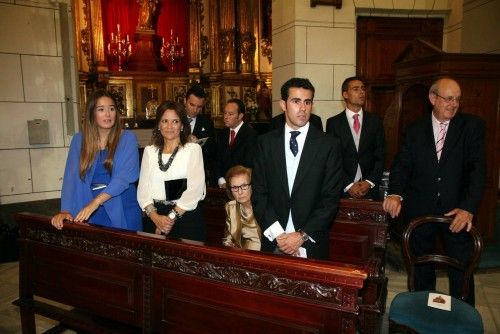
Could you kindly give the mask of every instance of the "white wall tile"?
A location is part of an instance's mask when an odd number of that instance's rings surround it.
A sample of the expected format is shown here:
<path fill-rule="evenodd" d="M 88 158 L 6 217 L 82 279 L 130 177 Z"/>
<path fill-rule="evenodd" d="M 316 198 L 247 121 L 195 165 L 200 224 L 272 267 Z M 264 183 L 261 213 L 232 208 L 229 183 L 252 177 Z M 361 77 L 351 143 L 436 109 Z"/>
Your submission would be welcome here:
<path fill-rule="evenodd" d="M 30 193 L 24 194 L 20 194 L 4 196 L 0 196 L 0 204 L 8 204 L 26 202 L 37 201 L 50 199 L 61 198 L 61 191 L 53 191 L 51 192 Z"/>
<path fill-rule="evenodd" d="M 68 148 L 43 148 L 39 149 L 34 149 L 30 150 L 32 169 L 33 192 L 51 191 L 60 190 L 62 187 L 62 182 L 64 174 L 65 164 L 67 156 Z"/>
<path fill-rule="evenodd" d="M 24 101 L 22 79 L 20 56 L 13 54 L 0 54 L 0 101 L 17 101 L 19 102 Z"/>
<path fill-rule="evenodd" d="M 486 2 L 480 6 L 476 6 L 469 8 L 464 8 L 463 23 L 463 40 L 461 52 L 472 53 L 500 53 L 500 0 Z M 481 36 L 481 38 L 476 37 Z"/>
<path fill-rule="evenodd" d="M 53 9 L 21 6 L 6 4 L 0 4 L 0 52 L 28 54 L 47 55 L 55 56 L 57 53 L 56 34 L 54 13 Z"/>
<path fill-rule="evenodd" d="M 308 78 L 312 83 L 315 88 L 315 100 L 333 100 L 333 65 L 302 64 L 296 64 L 296 76 L 301 77 Z"/>
<path fill-rule="evenodd" d="M 308 41 L 312 41 L 308 45 L 308 49 L 307 51 L 309 63 L 313 63 L 346 64 L 355 64 L 356 34 L 355 29 L 335 28 L 331 29 L 325 28 L 320 28 L 308 27 Z"/>
<path fill-rule="evenodd" d="M 331 23 L 333 20 L 333 13 L 335 7 L 331 6 L 318 5 L 315 7 L 310 7 L 310 1 L 299 0 L 295 0 L 295 11 L 296 15 L 295 20 L 308 22 L 309 24 L 318 23 Z"/>
<path fill-rule="evenodd" d="M 335 26 L 337 26 L 342 23 L 343 24 L 349 23 L 355 26 L 356 20 L 356 15 L 355 11 L 356 9 L 355 4 L 351 1 L 343 1 L 342 6 L 343 7 L 339 10 L 335 9 L 333 13 L 334 15 L 334 20 Z"/>
<path fill-rule="evenodd" d="M 39 102 L 63 102 L 64 98 L 63 69 L 61 57 L 31 56 L 25 56 L 24 54 L 21 58 L 26 101 Z"/>
<path fill-rule="evenodd" d="M 327 119 L 339 113 L 343 110 L 342 105 L 338 102 L 340 101 L 316 101 L 315 99 L 313 113 L 321 117 L 322 119 L 323 126 L 323 130 L 326 130 L 326 125 Z"/>
<path fill-rule="evenodd" d="M 308 62 L 307 57 L 307 47 L 308 41 L 307 36 L 307 32 L 309 28 L 304 26 L 296 26 L 294 29 L 295 38 L 294 49 L 294 62 L 303 63 Z"/>
<path fill-rule="evenodd" d="M 0 161 L 2 162 L 0 165 L 0 195 L 12 195 L 32 192 L 32 186 L 30 166 L 29 150 L 0 150 Z"/>
<path fill-rule="evenodd" d="M 61 103 L 18 103 L 0 102 L 0 149 L 39 147 L 60 147 L 64 146 Z M 49 123 L 50 144 L 31 146 L 29 144 L 27 121 L 34 119 L 47 119 Z"/>
<path fill-rule="evenodd" d="M 289 24 L 294 21 L 295 13 L 295 7 L 293 2 L 289 0 L 273 0 L 272 3 L 272 15 L 273 29 L 279 28 Z"/>
<path fill-rule="evenodd" d="M 336 100 L 343 100 L 341 87 L 343 82 L 346 78 L 351 77 L 356 75 L 356 69 L 354 65 L 335 65 L 334 68 L 334 91 L 333 98 Z"/>
<path fill-rule="evenodd" d="M 273 83 L 272 98 L 273 102 L 278 102 L 281 98 L 280 90 L 282 85 L 289 79 L 296 76 L 295 69 L 295 64 L 289 64 L 289 65 L 276 68 L 273 69 Z M 280 111 L 279 105 L 273 103 L 273 114 L 281 112 Z"/>
<path fill-rule="evenodd" d="M 295 60 L 295 30 L 293 27 L 284 30 L 274 35 L 273 36 L 273 69 L 281 66 L 293 63 Z"/>
<path fill-rule="evenodd" d="M 394 0 L 373 0 L 374 6 L 374 8 L 387 9 L 393 9 L 394 6 L 393 1 Z"/>
<path fill-rule="evenodd" d="M 373 0 L 353 0 L 354 2 L 354 4 L 357 9 L 362 8 L 373 8 Z"/>

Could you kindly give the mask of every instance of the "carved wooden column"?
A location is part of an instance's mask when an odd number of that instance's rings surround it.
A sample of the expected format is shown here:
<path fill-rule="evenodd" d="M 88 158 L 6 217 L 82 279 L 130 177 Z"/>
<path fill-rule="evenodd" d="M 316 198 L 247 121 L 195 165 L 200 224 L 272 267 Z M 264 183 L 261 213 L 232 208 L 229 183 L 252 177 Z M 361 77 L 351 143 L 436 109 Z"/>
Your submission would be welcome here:
<path fill-rule="evenodd" d="M 219 34 L 219 25 L 220 11 L 219 0 L 209 0 L 209 29 L 208 27 L 209 35 L 209 43 L 210 65 L 210 73 L 220 73 L 220 67 Z"/>
<path fill-rule="evenodd" d="M 238 10 L 239 20 L 240 42 L 239 48 L 241 51 L 239 56 L 241 65 L 241 73 L 253 73 L 253 65 L 256 47 L 255 37 L 253 31 L 253 9 L 250 0 L 242 0 L 238 2 L 239 7 Z"/>
<path fill-rule="evenodd" d="M 104 48 L 103 28 L 102 13 L 102 9 L 101 0 L 95 0 L 90 2 L 91 24 L 92 33 L 93 53 L 93 61 L 96 66 L 98 71 L 108 71 Z"/>
<path fill-rule="evenodd" d="M 138 22 L 134 36 L 134 39 L 136 43 L 135 48 L 131 56 L 127 69 L 141 71 L 155 71 L 162 68 L 161 62 L 158 55 L 158 51 L 161 43 L 160 37 L 155 34 L 155 30 L 153 26 L 154 17 L 157 9 L 158 0 L 137 0 L 139 7 Z"/>
<path fill-rule="evenodd" d="M 190 0 L 189 5 L 189 29 L 188 33 L 190 46 L 189 49 L 189 70 L 188 68 L 190 79 L 199 80 L 201 61 L 201 47 L 200 43 L 201 37 L 201 21 L 202 0 Z"/>
<path fill-rule="evenodd" d="M 222 72 L 236 72 L 235 39 L 235 28 L 236 24 L 235 15 L 235 4 L 233 0 L 220 0 L 220 21 L 219 44 L 221 54 Z"/>

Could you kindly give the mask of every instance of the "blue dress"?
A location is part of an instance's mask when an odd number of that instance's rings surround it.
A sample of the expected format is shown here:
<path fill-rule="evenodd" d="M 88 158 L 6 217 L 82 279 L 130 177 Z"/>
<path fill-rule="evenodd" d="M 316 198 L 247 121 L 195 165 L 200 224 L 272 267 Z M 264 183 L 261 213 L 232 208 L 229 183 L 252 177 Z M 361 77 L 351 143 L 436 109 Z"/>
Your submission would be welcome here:
<path fill-rule="evenodd" d="M 70 213 L 73 217 L 96 196 L 103 191 L 111 196 L 90 218 L 90 223 L 116 228 L 138 231 L 142 229 L 142 220 L 141 211 L 136 199 L 136 185 L 139 175 L 139 159 L 137 139 L 131 131 L 125 130 L 121 135 L 113 160 L 113 165 L 111 174 L 106 170 L 103 164 L 108 154 L 105 150 L 98 153 L 91 167 L 82 179 L 79 175 L 79 166 L 82 143 L 82 136 L 79 132 L 73 137 L 67 159 L 61 195 L 61 209 Z M 96 184 L 103 184 L 107 186 L 97 190 L 92 190 Z"/>
<path fill-rule="evenodd" d="M 141 212 L 136 197 L 136 188 L 135 184 L 131 184 L 121 195 L 121 199 L 126 219 L 134 225 L 128 227 L 129 229 L 136 230 L 141 230 Z M 108 185 L 111 179 L 109 172 L 105 167 L 104 163 L 108 155 L 108 149 L 100 150 L 96 157 L 97 162 L 92 181 L 93 188 L 96 188 L 96 185 Z M 91 215 L 90 220 L 92 224 L 100 225 L 110 227 L 114 227 L 108 215 L 104 206 L 101 206 Z M 103 187 L 99 189 L 91 190 L 94 198 L 107 189 Z"/>

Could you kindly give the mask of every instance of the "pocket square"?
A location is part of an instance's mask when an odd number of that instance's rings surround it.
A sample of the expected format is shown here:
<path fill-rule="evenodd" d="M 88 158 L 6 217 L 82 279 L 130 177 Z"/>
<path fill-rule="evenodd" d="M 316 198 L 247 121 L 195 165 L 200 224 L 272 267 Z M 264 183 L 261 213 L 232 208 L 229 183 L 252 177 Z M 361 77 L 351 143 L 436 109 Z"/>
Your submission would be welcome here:
<path fill-rule="evenodd" d="M 202 128 L 201 131 L 205 131 L 205 128 Z"/>

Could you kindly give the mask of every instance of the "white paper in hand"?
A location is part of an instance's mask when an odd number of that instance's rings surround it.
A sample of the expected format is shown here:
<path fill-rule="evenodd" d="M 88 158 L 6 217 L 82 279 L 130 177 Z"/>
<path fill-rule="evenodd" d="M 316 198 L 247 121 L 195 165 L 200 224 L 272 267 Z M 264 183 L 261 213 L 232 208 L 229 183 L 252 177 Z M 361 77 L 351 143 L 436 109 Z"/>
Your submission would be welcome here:
<path fill-rule="evenodd" d="M 429 293 L 428 302 L 428 306 L 444 310 L 451 311 L 451 298 L 449 295 L 437 293 Z"/>
<path fill-rule="evenodd" d="M 269 239 L 268 240 L 272 242 L 276 237 L 285 232 L 281 225 L 280 225 L 278 221 L 275 222 L 263 232 L 264 236 L 265 236 Z"/>

